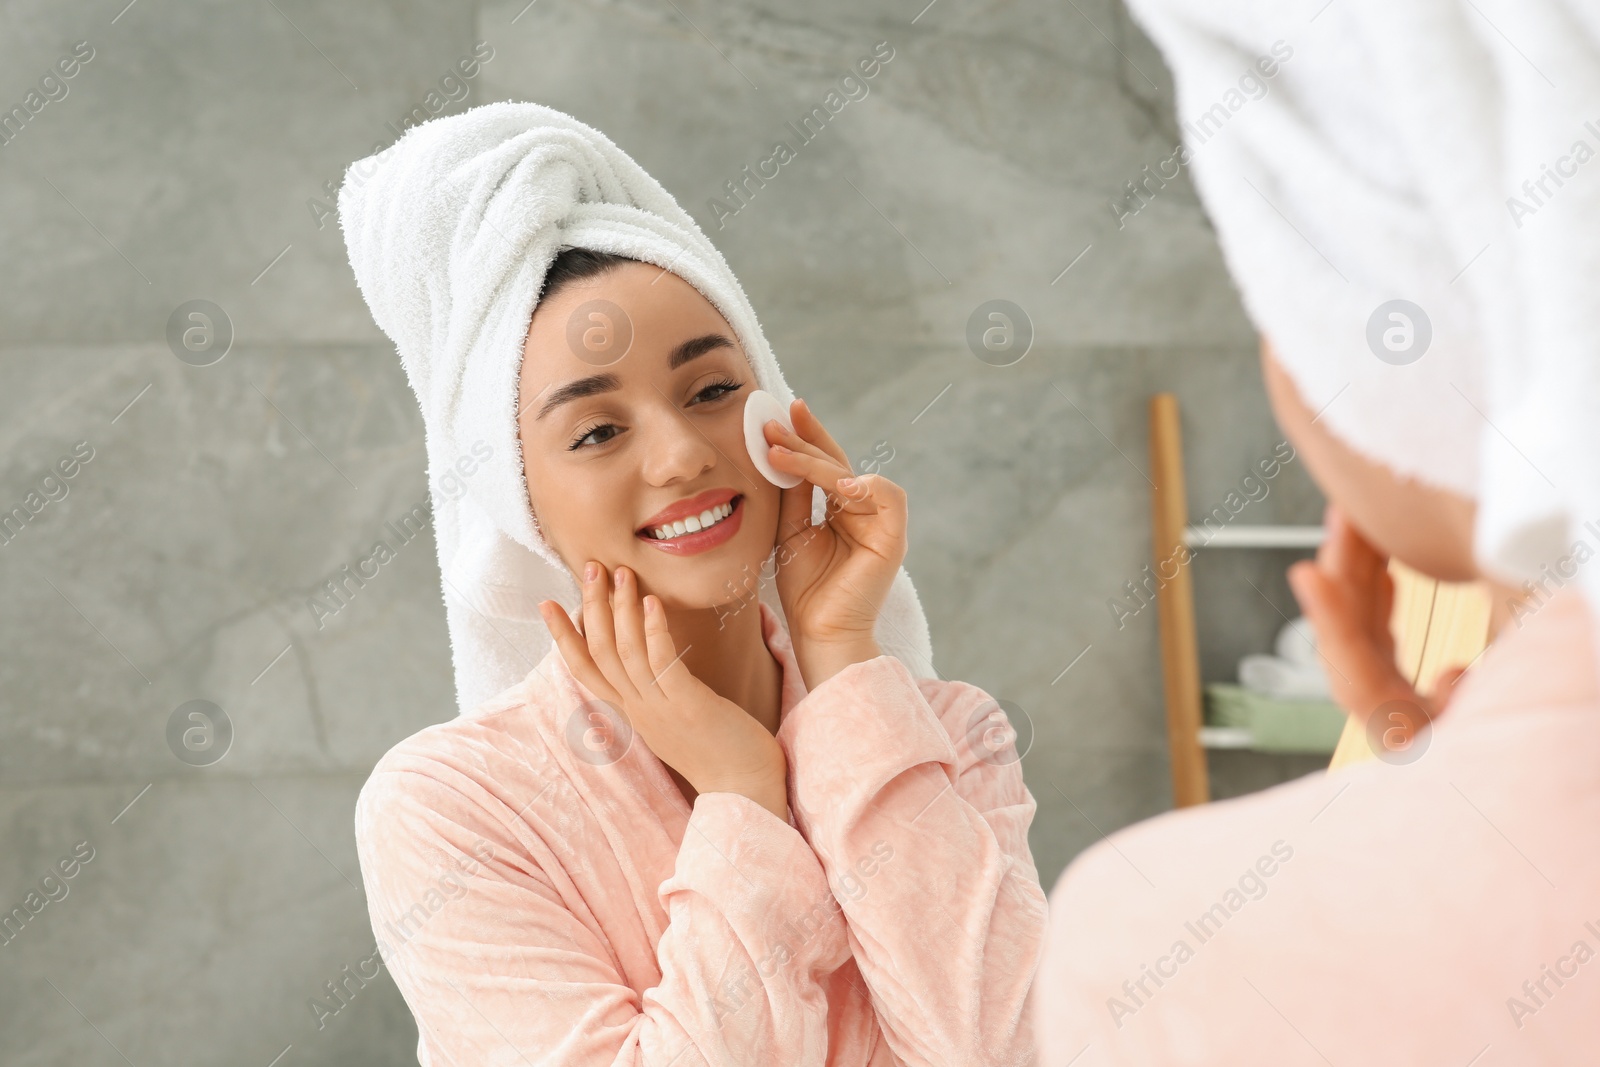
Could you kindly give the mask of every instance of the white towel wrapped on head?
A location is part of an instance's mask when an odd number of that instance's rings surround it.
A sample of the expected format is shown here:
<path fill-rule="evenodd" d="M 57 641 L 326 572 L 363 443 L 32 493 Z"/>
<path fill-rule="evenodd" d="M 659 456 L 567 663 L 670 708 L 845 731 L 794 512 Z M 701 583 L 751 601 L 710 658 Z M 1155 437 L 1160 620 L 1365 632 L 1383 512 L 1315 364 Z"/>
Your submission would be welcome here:
<path fill-rule="evenodd" d="M 605 135 L 562 112 L 529 102 L 498 102 L 413 126 L 389 149 L 350 165 L 339 193 L 339 217 L 355 278 L 377 324 L 394 342 L 424 417 L 430 486 L 436 486 L 461 458 L 487 455 L 456 499 L 433 492 L 434 522 L 455 669 L 459 712 L 469 710 L 524 678 L 545 655 L 551 642 L 535 606 L 545 598 L 578 608 L 578 586 L 537 529 L 525 484 L 517 422 L 519 373 L 528 330 L 548 267 L 562 248 L 579 247 L 621 255 L 671 271 L 693 285 L 728 320 L 751 364 L 758 386 L 788 404 L 793 398 L 746 295 L 720 252 L 666 190 Z M 928 628 L 915 589 L 902 567 L 878 620 L 877 642 L 918 677 L 935 677 Z M 772 583 L 763 583 L 761 597 L 783 616 Z M 816 491 L 813 516 L 822 516 L 822 493 Z"/>

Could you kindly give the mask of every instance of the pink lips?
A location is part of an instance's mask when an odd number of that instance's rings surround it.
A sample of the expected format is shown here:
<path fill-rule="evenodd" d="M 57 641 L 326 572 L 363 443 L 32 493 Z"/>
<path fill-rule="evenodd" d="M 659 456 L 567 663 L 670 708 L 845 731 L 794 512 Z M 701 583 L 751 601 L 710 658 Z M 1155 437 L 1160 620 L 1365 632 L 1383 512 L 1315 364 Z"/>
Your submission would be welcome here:
<path fill-rule="evenodd" d="M 733 510 L 728 517 L 707 528 L 668 539 L 655 539 L 645 530 L 637 531 L 636 536 L 650 546 L 665 553 L 680 556 L 694 555 L 711 549 L 731 539 L 738 531 L 742 522 L 744 496 L 738 495 L 732 498 Z M 660 512 L 651 529 L 679 517 L 671 514 L 675 510 L 680 510 L 685 515 L 699 513 L 679 506 Z M 708 501 L 705 506 L 709 507 L 726 501 L 725 495 L 722 499 Z M 701 500 L 697 497 L 684 503 L 691 504 Z M 669 516 L 661 520 L 659 516 Z"/>
<path fill-rule="evenodd" d="M 644 522 L 641 527 L 642 530 L 652 530 L 692 515 L 698 515 L 707 510 L 729 502 L 738 494 L 731 488 L 721 488 L 703 491 L 692 497 L 681 500 L 663 509 Z"/>

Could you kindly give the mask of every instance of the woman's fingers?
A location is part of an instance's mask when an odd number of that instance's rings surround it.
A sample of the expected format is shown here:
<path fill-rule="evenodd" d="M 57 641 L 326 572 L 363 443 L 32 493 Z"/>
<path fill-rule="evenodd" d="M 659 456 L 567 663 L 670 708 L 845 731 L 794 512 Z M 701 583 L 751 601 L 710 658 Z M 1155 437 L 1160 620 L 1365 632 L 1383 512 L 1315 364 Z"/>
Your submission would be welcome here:
<path fill-rule="evenodd" d="M 628 674 L 621 662 L 615 646 L 615 627 L 610 602 L 610 583 L 608 571 L 594 560 L 585 564 L 582 591 L 585 641 L 591 657 L 597 667 L 618 692 L 631 687 Z"/>
<path fill-rule="evenodd" d="M 781 422 L 771 419 L 763 428 L 769 446 L 769 461 L 782 472 L 798 475 L 827 493 L 826 509 L 829 514 L 842 510 L 858 513 L 869 513 L 874 509 L 870 502 L 872 495 L 855 488 L 848 496 L 840 490 L 838 482 L 852 476 L 853 470 L 847 454 L 802 399 L 797 399 L 790 405 L 794 431 L 784 428 Z M 811 521 L 811 494 L 805 485 L 784 492 L 780 510 L 779 541 L 807 529 Z"/>
<path fill-rule="evenodd" d="M 908 511 L 905 489 L 881 475 L 873 474 L 859 476 L 840 486 L 841 514 L 836 520 L 848 541 L 896 568 L 904 560 L 907 547 Z"/>
<path fill-rule="evenodd" d="M 1383 603 L 1387 592 L 1384 587 L 1387 582 L 1387 559 L 1349 520 L 1336 506 L 1329 505 L 1325 513 L 1326 538 L 1317 555 L 1317 564 L 1329 576 L 1357 595 L 1369 629 L 1375 632 L 1388 625 L 1387 605 Z"/>
<path fill-rule="evenodd" d="M 1392 616 L 1395 593 L 1395 584 L 1386 567 L 1377 575 L 1377 589 L 1370 608 L 1368 624 L 1375 640 L 1386 650 L 1392 660 L 1395 648 L 1393 633 L 1390 626 Z"/>
<path fill-rule="evenodd" d="M 791 453 L 806 455 L 849 470 L 848 458 L 841 458 L 797 433 L 784 428 L 781 422 L 775 419 L 770 421 L 762 428 L 769 446 L 769 457 L 775 452 L 780 454 Z"/>
<path fill-rule="evenodd" d="M 1344 583 L 1356 598 L 1358 612 L 1362 617 L 1370 638 L 1389 653 L 1392 659 L 1393 641 L 1390 629 L 1394 592 L 1393 581 L 1388 572 L 1388 558 L 1340 511 L 1330 505 L 1329 513 L 1338 523 L 1340 547 L 1338 569 L 1329 572 L 1333 578 Z"/>
<path fill-rule="evenodd" d="M 671 636 L 664 609 L 658 597 L 647 595 L 643 600 L 643 622 L 646 651 L 653 684 L 657 685 L 669 699 L 676 699 L 681 691 L 681 684 L 689 673 L 675 647 L 675 642 Z"/>
<path fill-rule="evenodd" d="M 799 485 L 781 490 L 778 528 L 775 543 L 781 543 L 809 529 L 812 524 L 813 480 L 804 472 L 792 469 L 785 465 L 786 457 L 801 454 L 824 460 L 832 459 L 823 451 L 784 427 L 780 420 L 772 419 L 763 425 L 763 435 L 769 446 L 768 460 L 782 472 L 800 475 L 804 480 Z"/>
<path fill-rule="evenodd" d="M 1398 699 L 1415 697 L 1395 666 L 1391 648 L 1375 638 L 1368 625 L 1368 618 L 1351 596 L 1350 590 L 1316 563 L 1305 561 L 1293 565 L 1287 574 L 1291 588 L 1315 631 L 1318 651 L 1328 671 L 1330 684 L 1336 700 L 1346 711 L 1365 719 L 1379 704 Z"/>
<path fill-rule="evenodd" d="M 844 507 L 838 491 L 838 482 L 850 476 L 851 470 L 813 446 L 788 436 L 805 451 L 793 450 L 783 445 L 772 445 L 769 449 L 769 460 L 778 470 L 804 478 L 800 485 L 785 491 L 783 503 L 787 505 L 787 512 L 780 506 L 780 541 L 803 531 L 811 525 L 811 486 L 820 487 L 825 493 L 824 514 L 831 515 Z"/>
<path fill-rule="evenodd" d="M 615 645 L 619 660 L 626 671 L 635 690 L 646 694 L 652 686 L 654 678 L 649 659 L 642 607 L 639 600 L 637 577 L 628 567 L 618 566 L 613 573 L 613 589 L 611 597 L 615 630 Z"/>
<path fill-rule="evenodd" d="M 836 489 L 843 504 L 842 510 L 854 514 L 874 514 L 877 518 L 876 527 L 886 536 L 903 536 L 907 526 L 907 497 L 903 487 L 879 474 L 869 474 L 847 479 Z"/>
<path fill-rule="evenodd" d="M 575 678 L 599 698 L 616 704 L 620 704 L 620 695 L 593 662 L 586 643 L 563 607 L 555 601 L 542 601 L 539 606 L 540 613 L 565 662 Z"/>
<path fill-rule="evenodd" d="M 795 400 L 789 407 L 789 421 L 794 423 L 795 430 L 789 430 L 777 419 L 768 419 L 762 429 L 767 445 L 783 445 L 792 450 L 831 460 L 850 470 L 850 457 L 838 444 L 803 400 Z"/>
<path fill-rule="evenodd" d="M 791 406 L 791 419 L 795 430 L 789 430 L 778 420 L 769 420 L 763 428 L 768 445 L 779 445 L 791 451 L 830 461 L 849 471 L 851 464 L 847 454 L 827 432 L 802 400 L 796 399 Z"/>
<path fill-rule="evenodd" d="M 772 445 L 769 449 L 769 460 L 773 466 L 786 473 L 795 474 L 831 493 L 839 480 L 850 477 L 852 473 L 849 467 L 824 454 L 818 449 L 803 442 L 792 441 L 804 450 L 792 449 L 785 445 Z"/>
<path fill-rule="evenodd" d="M 852 467 L 847 454 L 828 432 L 803 399 L 797 399 L 791 405 L 791 418 L 796 432 L 803 440 L 818 447 L 826 454 L 834 459 L 848 470 Z"/>

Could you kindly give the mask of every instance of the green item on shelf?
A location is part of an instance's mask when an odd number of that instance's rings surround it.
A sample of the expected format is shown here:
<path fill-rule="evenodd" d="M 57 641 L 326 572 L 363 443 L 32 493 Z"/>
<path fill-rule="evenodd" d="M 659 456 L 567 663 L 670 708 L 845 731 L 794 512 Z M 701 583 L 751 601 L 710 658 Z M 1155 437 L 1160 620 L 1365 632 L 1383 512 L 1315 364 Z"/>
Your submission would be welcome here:
<path fill-rule="evenodd" d="M 1260 694 L 1235 684 L 1212 683 L 1205 686 L 1205 721 L 1208 726 L 1244 728 L 1252 733 L 1254 751 L 1296 753 L 1333 753 L 1346 722 L 1346 714 L 1331 701 L 1277 699 Z"/>

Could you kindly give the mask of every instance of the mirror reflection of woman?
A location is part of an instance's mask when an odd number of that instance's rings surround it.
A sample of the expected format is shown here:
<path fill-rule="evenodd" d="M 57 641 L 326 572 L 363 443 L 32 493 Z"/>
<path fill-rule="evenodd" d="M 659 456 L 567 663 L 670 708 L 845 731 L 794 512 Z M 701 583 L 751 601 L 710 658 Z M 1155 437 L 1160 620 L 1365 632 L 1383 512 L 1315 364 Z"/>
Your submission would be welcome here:
<path fill-rule="evenodd" d="M 1168 63 L 1181 112 L 1200 117 L 1221 88 L 1292 41 L 1271 91 L 1212 134 L 1185 123 L 1194 185 L 1261 344 L 1262 381 L 1277 424 L 1328 501 L 1322 547 L 1287 573 L 1339 702 L 1373 757 L 1227 801 L 1184 808 L 1120 830 L 1074 859 L 1052 892 L 1054 923 L 1036 985 L 1042 1067 L 1194 1064 L 1591 1065 L 1600 1011 L 1600 966 L 1591 962 L 1600 925 L 1600 669 L 1600 564 L 1589 560 L 1600 503 L 1600 261 L 1594 250 L 1600 195 L 1594 175 L 1567 181 L 1527 219 L 1520 184 L 1571 148 L 1600 98 L 1600 8 L 1536 0 L 1488 7 L 1471 0 L 1308 5 L 1130 0 L 1128 8 Z M 1437 583 L 1473 582 L 1491 598 L 1488 648 L 1434 676 L 1436 658 L 1483 620 L 1451 619 L 1443 589 L 1409 625 L 1428 655 L 1396 669 L 1392 560 Z"/>
<path fill-rule="evenodd" d="M 582 190 L 545 211 L 572 244 L 548 250 L 503 408 L 514 413 L 514 460 L 539 551 L 577 594 L 567 601 L 547 582 L 537 607 L 551 645 L 520 681 L 397 744 L 375 768 L 357 804 L 357 840 L 373 926 L 385 961 L 418 1022 L 421 1063 L 702 1064 L 1027 1064 L 1033 1058 L 1027 996 L 1043 938 L 1046 903 L 1026 840 L 1034 808 L 999 705 L 979 688 L 915 673 L 915 630 L 926 626 L 903 572 L 908 520 L 905 491 L 880 474 L 853 476 L 849 458 L 802 400 L 763 428 L 771 467 L 804 480 L 784 490 L 762 475 L 745 444 L 744 405 L 752 390 L 787 393 L 757 326 L 686 279 L 726 265 L 659 186 L 597 132 L 536 104 L 492 104 L 415 128 L 391 150 L 398 155 L 340 201 L 352 262 L 376 318 L 396 339 L 429 423 L 431 460 L 486 377 L 473 371 L 488 343 L 449 344 L 457 327 L 437 329 L 439 291 L 462 303 L 465 248 L 408 229 L 405 203 L 487 241 L 495 197 Z M 650 228 L 606 199 L 664 214 L 697 267 L 616 254 L 581 244 L 584 213 Z M 631 338 L 623 355 L 601 359 L 570 340 L 569 326 L 600 305 L 622 316 Z M 399 264 L 440 275 L 418 317 L 392 312 L 383 278 Z M 450 371 L 430 364 L 440 335 L 462 361 Z M 755 594 L 775 560 L 778 608 Z M 465 630 L 451 617 L 460 683 Z M 456 567 L 440 545 L 448 595 Z M 471 495 L 492 493 L 493 477 L 473 482 Z M 508 282 L 498 300 L 522 300 Z"/>

